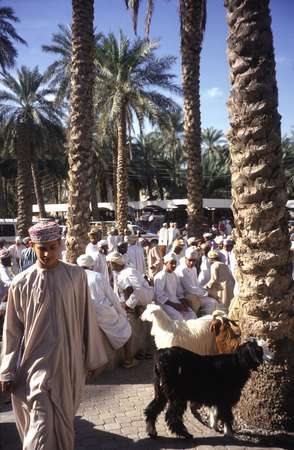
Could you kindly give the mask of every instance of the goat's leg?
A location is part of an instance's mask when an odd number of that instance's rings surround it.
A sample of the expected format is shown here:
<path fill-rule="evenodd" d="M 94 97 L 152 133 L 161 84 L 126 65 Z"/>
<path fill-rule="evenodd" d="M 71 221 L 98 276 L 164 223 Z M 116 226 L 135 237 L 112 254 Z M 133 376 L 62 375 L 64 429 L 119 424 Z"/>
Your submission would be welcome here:
<path fill-rule="evenodd" d="M 231 436 L 233 435 L 233 431 L 232 427 L 233 419 L 232 409 L 229 407 L 221 407 L 218 409 L 218 413 L 219 419 L 223 421 L 224 425 L 224 435 L 227 436 Z"/>
<path fill-rule="evenodd" d="M 211 429 L 217 430 L 217 429 L 218 411 L 216 407 L 214 406 L 213 405 L 210 409 L 209 416 L 209 425 Z"/>
<path fill-rule="evenodd" d="M 183 415 L 186 409 L 187 405 L 187 401 L 178 400 L 170 401 L 165 417 L 168 427 L 172 433 L 174 433 L 180 437 L 183 437 L 187 439 L 192 439 L 193 437 L 188 431 L 183 422 Z"/>
<path fill-rule="evenodd" d="M 166 396 L 162 393 L 157 393 L 156 397 L 149 403 L 144 412 L 146 419 L 146 431 L 148 435 L 152 438 L 153 438 L 157 437 L 157 433 L 156 428 L 155 426 L 158 415 L 163 411 L 166 405 L 167 401 Z"/>

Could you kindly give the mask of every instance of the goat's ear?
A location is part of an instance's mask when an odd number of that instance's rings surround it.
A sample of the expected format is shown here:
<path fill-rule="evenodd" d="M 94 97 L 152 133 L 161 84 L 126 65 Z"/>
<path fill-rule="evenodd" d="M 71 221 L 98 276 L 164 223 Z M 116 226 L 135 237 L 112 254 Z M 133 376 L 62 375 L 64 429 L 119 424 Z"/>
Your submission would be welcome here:
<path fill-rule="evenodd" d="M 211 334 L 212 332 L 217 337 L 220 332 L 221 327 L 222 323 L 221 320 L 218 320 L 214 318 L 213 317 L 210 327 Z"/>

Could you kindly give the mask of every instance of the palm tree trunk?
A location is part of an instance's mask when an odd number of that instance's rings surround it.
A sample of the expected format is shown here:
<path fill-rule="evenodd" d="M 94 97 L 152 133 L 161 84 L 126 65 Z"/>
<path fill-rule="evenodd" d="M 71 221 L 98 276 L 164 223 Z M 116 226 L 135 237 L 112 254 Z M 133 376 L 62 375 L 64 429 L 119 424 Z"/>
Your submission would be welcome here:
<path fill-rule="evenodd" d="M 92 169 L 93 99 L 94 75 L 94 35 L 93 31 L 94 9 L 94 0 L 72 0 L 72 56 L 70 102 L 69 161 L 69 199 L 67 245 L 67 260 L 74 263 L 77 257 L 84 252 L 87 241 L 87 236 L 90 220 L 90 196 Z"/>
<path fill-rule="evenodd" d="M 99 211 L 97 203 L 98 203 L 96 187 L 96 180 L 94 176 L 93 175 L 91 182 L 91 203 L 92 213 L 92 217 L 94 221 L 98 221 L 99 219 Z"/>
<path fill-rule="evenodd" d="M 32 221 L 32 189 L 31 178 L 32 180 L 31 171 L 31 161 L 20 158 L 17 161 L 17 231 L 20 236 L 25 237 L 28 235 L 28 230 L 31 225 Z"/>
<path fill-rule="evenodd" d="M 206 4 L 205 0 L 180 0 L 181 43 L 182 71 L 182 84 L 184 96 L 184 103 L 183 107 L 184 115 L 184 146 L 186 150 L 188 162 L 187 173 L 187 195 L 188 203 L 187 210 L 188 214 L 189 234 L 196 236 L 202 235 L 203 209 L 201 154 L 201 132 L 199 79 L 200 77 L 200 55 L 204 29 L 205 26 Z"/>
<path fill-rule="evenodd" d="M 128 153 L 126 143 L 126 109 L 125 105 L 122 105 L 118 121 L 118 136 L 117 159 L 117 173 L 116 178 L 117 182 L 116 203 L 116 220 L 118 228 L 119 233 L 123 233 L 124 229 L 128 228 L 127 227 L 128 207 L 128 176 L 127 178 L 128 170 Z"/>
<path fill-rule="evenodd" d="M 293 356 L 294 338 L 293 295 L 291 274 L 292 270 L 287 223 L 286 200 L 287 202 L 285 179 L 282 167 L 280 116 L 277 109 L 278 101 L 272 33 L 268 0 L 259 1 L 245 0 L 226 0 L 227 18 L 229 28 L 228 47 L 228 56 L 231 75 L 231 92 L 228 104 L 231 128 L 229 137 L 231 160 L 233 210 L 236 229 L 236 239 L 235 252 L 238 263 L 237 279 L 240 285 L 240 291 L 232 306 L 231 315 L 239 318 L 243 336 L 256 336 L 267 341 L 275 355 L 272 364 L 260 368 L 257 373 L 253 373 L 243 392 L 237 411 L 238 422 L 243 427 L 251 429 L 262 429 L 270 431 L 294 426 L 294 360 Z"/>
<path fill-rule="evenodd" d="M 31 165 L 32 178 L 36 200 L 39 207 L 39 217 L 42 218 L 46 218 L 46 213 L 44 200 L 41 183 L 39 176 L 38 169 L 36 162 L 32 162 Z"/>

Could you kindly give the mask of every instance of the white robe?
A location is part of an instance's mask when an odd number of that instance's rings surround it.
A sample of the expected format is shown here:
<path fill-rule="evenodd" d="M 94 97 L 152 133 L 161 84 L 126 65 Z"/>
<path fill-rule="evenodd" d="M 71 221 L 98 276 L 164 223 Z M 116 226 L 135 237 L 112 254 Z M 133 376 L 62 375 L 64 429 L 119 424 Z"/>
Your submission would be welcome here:
<path fill-rule="evenodd" d="M 119 349 L 128 341 L 132 333 L 132 330 L 125 311 L 122 306 L 117 296 L 108 283 L 101 274 L 90 270 L 86 270 L 87 279 L 91 297 L 96 313 L 98 326 L 103 330 L 114 349 Z"/>
<path fill-rule="evenodd" d="M 154 294 L 154 290 L 137 270 L 131 267 L 126 267 L 117 274 L 117 281 L 116 279 L 119 294 L 122 302 L 125 302 L 123 292 L 126 288 L 131 286 L 133 289 L 133 293 L 129 297 L 126 302 L 128 307 L 134 309 L 138 305 L 145 306 L 153 301 Z"/>
<path fill-rule="evenodd" d="M 166 227 L 162 227 L 159 231 L 158 236 L 159 234 L 159 240 L 158 245 L 168 246 L 168 229 Z"/>
<path fill-rule="evenodd" d="M 203 255 L 201 261 L 200 270 L 198 278 L 199 283 L 202 287 L 206 285 L 210 279 L 211 273 L 211 266 L 209 262 L 209 260 L 207 256 Z"/>
<path fill-rule="evenodd" d="M 174 272 L 168 273 L 165 268 L 154 276 L 154 291 L 155 301 L 160 304 L 167 314 L 173 319 L 180 320 L 184 320 L 195 319 L 196 317 L 195 313 L 189 308 L 187 311 L 178 311 L 171 306 L 166 304 L 167 301 L 180 304 L 180 285 L 177 276 Z"/>
<path fill-rule="evenodd" d="M 97 272 L 101 273 L 107 282 L 109 283 L 109 274 L 108 267 L 106 259 L 106 256 L 102 253 L 100 252 L 99 251 L 94 260 L 95 263 L 93 269 Z"/>
<path fill-rule="evenodd" d="M 98 254 L 98 249 L 97 244 L 92 244 L 91 242 L 89 243 L 88 243 L 85 250 L 85 254 L 86 254 L 90 256 L 95 260 Z"/>
<path fill-rule="evenodd" d="M 77 266 L 60 262 L 54 269 L 41 269 L 35 264 L 15 277 L 10 288 L 3 332 L 3 343 L 0 376 L 0 381 L 15 381 L 15 386 L 12 396 L 12 401 L 17 427 L 23 443 L 23 450 L 74 450 L 74 417 L 79 405 L 87 371 L 95 369 L 105 364 L 107 360 L 100 331 L 97 326 L 94 310 L 90 302 L 85 271 Z"/>
<path fill-rule="evenodd" d="M 132 266 L 134 268 L 141 274 L 145 274 L 146 270 L 146 266 L 145 262 L 144 251 L 141 245 L 135 244 L 133 245 L 129 245 L 128 248 L 127 253 L 126 255 Z"/>
<path fill-rule="evenodd" d="M 26 247 L 22 244 L 18 245 L 14 244 L 7 249 L 9 250 L 12 262 L 12 270 L 15 275 L 19 273 L 20 269 L 20 262 L 22 250 L 26 249 L 24 248 Z"/>

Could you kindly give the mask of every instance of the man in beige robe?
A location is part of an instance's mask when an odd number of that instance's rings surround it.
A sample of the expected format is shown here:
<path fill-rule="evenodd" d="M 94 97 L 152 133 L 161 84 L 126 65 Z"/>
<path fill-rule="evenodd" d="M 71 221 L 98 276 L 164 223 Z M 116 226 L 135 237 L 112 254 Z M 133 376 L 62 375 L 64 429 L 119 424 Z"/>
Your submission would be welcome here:
<path fill-rule="evenodd" d="M 228 309 L 233 298 L 234 294 L 234 286 L 235 282 L 232 274 L 230 270 L 226 264 L 219 261 L 219 254 L 215 251 L 211 250 L 208 254 L 209 261 L 211 265 L 211 274 L 210 279 L 204 287 L 208 290 L 208 295 L 218 300 Z"/>
<path fill-rule="evenodd" d="M 74 417 L 79 405 L 87 372 L 91 372 L 105 364 L 107 360 L 101 337 L 89 299 L 86 275 L 83 269 L 77 266 L 64 263 L 58 260 L 60 245 L 59 226 L 53 222 L 40 222 L 30 228 L 30 234 L 37 257 L 37 263 L 15 277 L 10 288 L 3 334 L 3 343 L 0 376 L 2 390 L 12 392 L 12 403 L 18 430 L 23 443 L 23 450 L 74 450 Z"/>

